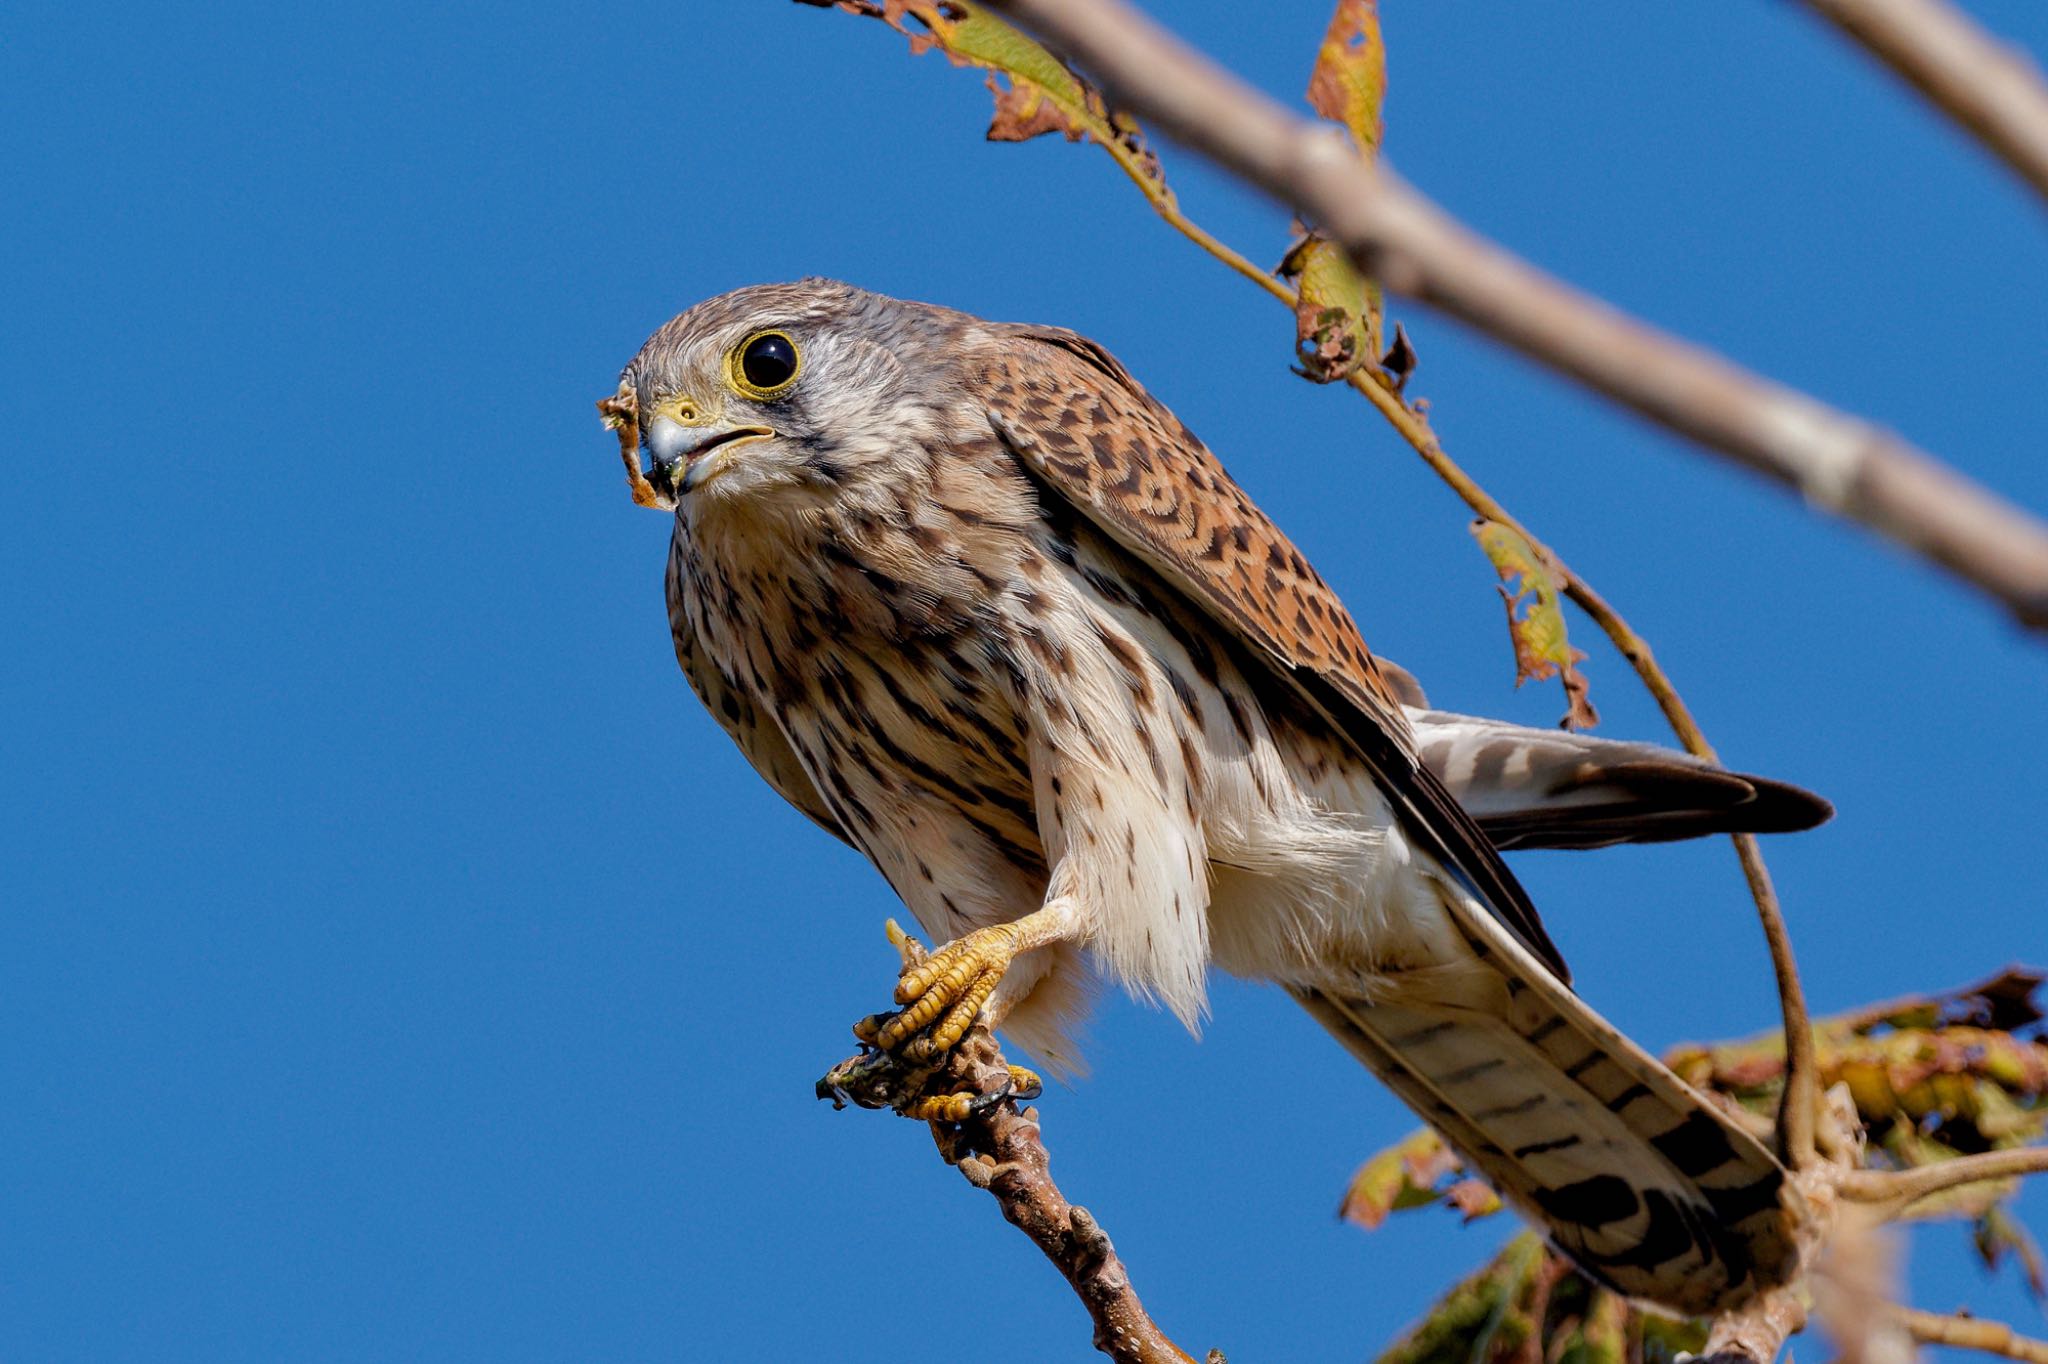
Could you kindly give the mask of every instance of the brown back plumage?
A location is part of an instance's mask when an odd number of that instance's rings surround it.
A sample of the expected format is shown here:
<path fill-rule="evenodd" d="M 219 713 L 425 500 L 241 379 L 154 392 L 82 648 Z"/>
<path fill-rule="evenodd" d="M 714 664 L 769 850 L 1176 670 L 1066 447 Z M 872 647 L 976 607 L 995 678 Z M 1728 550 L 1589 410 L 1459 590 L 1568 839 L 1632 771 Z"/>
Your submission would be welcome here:
<path fill-rule="evenodd" d="M 1570 973 L 1523 889 L 1470 817 L 1418 759 L 1400 701 L 1340 600 L 1294 545 L 1242 491 L 1211 452 L 1139 385 L 1107 351 L 1075 333 L 1053 328 L 1019 327 L 1005 330 L 1031 346 L 991 352 L 983 370 L 986 397 L 996 428 L 1027 469 L 1213 617 L 1254 645 L 1265 661 L 1354 746 L 1403 815 L 1404 822 L 1561 980 Z"/>

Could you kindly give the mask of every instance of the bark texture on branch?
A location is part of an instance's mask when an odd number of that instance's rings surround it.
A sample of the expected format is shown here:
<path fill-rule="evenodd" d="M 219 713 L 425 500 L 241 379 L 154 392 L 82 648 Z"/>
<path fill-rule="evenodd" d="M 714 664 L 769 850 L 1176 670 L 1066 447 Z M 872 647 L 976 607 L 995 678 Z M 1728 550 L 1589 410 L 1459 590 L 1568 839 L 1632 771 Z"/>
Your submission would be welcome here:
<path fill-rule="evenodd" d="M 819 1083 L 820 1096 L 909 1113 L 945 1111 L 930 1122 L 941 1156 L 975 1186 L 995 1196 L 1007 1221 L 1024 1232 L 1066 1279 L 1094 1322 L 1094 1346 L 1121 1364 L 1196 1364 L 1148 1316 L 1106 1232 L 1085 1208 L 1070 1204 L 1052 1178 L 1035 1108 L 1021 1108 L 1012 1093 L 1015 1077 L 986 1027 L 978 1024 L 937 1069 L 907 1067 L 877 1054 L 843 1063 Z"/>
<path fill-rule="evenodd" d="M 2048 84 L 2025 54 L 1996 40 L 1961 11 L 1943 0 L 1805 0 L 1808 7 L 1834 24 L 1966 130 L 2029 183 L 2036 193 L 2048 200 Z"/>
<path fill-rule="evenodd" d="M 2031 628 L 2048 628 L 2048 525 L 1888 432 L 1657 330 L 1555 280 L 1467 229 L 1396 177 L 1363 160 L 1336 129 L 1299 118 L 1116 0 L 989 0 L 989 6 L 1024 25 L 1088 69 L 1115 104 L 1213 159 L 1322 227 L 1387 288 L 1439 308 L 1554 370 L 1892 540 L 1988 593 Z"/>

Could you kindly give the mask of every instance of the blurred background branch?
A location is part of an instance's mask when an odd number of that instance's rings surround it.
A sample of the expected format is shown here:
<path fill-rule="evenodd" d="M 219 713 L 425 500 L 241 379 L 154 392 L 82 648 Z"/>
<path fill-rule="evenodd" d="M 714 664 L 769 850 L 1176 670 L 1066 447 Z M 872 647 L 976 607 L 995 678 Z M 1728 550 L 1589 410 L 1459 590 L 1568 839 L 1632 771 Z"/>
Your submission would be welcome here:
<path fill-rule="evenodd" d="M 1800 493 L 1809 503 L 1861 524 L 1992 595 L 2028 628 L 2048 628 L 2048 525 L 1892 434 L 1655 329 L 1557 281 L 1465 228 L 1401 181 L 1361 158 L 1340 136 L 1296 115 L 1198 54 L 1118 0 L 991 0 L 990 8 L 1009 15 L 1074 60 L 1100 82 L 1112 105 L 1151 122 L 1323 227 L 1362 270 L 1389 289 L 1429 304 L 1651 420 Z"/>
<path fill-rule="evenodd" d="M 2048 198 L 2048 85 L 2027 55 L 1994 39 L 1960 10 L 1942 0 L 1805 0 L 1808 7 L 1835 25 L 1915 89 L 2017 173 L 2043 198 Z"/>

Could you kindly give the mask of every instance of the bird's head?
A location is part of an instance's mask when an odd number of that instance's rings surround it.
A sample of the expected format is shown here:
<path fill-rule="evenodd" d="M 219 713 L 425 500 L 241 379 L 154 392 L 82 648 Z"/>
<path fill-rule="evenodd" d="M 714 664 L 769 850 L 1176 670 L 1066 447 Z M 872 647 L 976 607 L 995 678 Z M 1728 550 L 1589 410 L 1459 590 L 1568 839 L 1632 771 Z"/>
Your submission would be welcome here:
<path fill-rule="evenodd" d="M 813 279 L 792 284 L 752 286 L 700 303 L 656 331 L 624 371 L 617 394 L 598 403 L 608 422 L 618 432 L 636 502 L 663 508 L 688 503 L 693 514 L 711 507 L 816 507 L 884 477 L 920 439 L 941 435 L 947 378 L 903 359 L 905 352 L 946 355 L 926 344 L 939 332 L 969 324 L 965 316 L 875 295 L 834 281 Z"/>

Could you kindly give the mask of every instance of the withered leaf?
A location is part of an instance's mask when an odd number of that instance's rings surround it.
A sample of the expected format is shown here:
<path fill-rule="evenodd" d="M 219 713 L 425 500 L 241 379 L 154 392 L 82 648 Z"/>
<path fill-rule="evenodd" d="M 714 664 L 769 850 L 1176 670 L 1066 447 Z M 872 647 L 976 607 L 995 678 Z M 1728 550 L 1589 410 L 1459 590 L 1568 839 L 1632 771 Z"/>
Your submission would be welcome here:
<path fill-rule="evenodd" d="M 1562 581 L 1524 535 L 1505 525 L 1480 517 L 1470 527 L 1505 585 L 1500 589 L 1516 659 L 1516 686 L 1528 681 L 1559 677 L 1568 699 L 1568 710 L 1560 722 L 1563 729 L 1591 729 L 1599 719 L 1589 700 L 1587 681 L 1576 666 L 1586 655 L 1570 645 L 1562 607 Z"/>
<path fill-rule="evenodd" d="M 1994 1207 L 1978 1219 L 1973 1230 L 1973 1243 L 1987 1268 L 1995 1272 L 2009 1255 L 2017 1261 L 2027 1290 L 2037 1301 L 2048 1297 L 2048 1264 L 2044 1264 L 2042 1250 L 2027 1229 L 2005 1207 Z"/>
<path fill-rule="evenodd" d="M 1296 286 L 1297 355 L 1301 374 L 1317 383 L 1327 383 L 1344 379 L 1360 365 L 1378 354 L 1381 289 L 1358 272 L 1345 252 L 1320 232 L 1308 232 L 1293 244 L 1275 272 Z"/>
<path fill-rule="evenodd" d="M 1419 364 L 1419 357 L 1406 334 L 1404 326 L 1397 322 L 1394 328 L 1393 340 L 1380 360 L 1381 367 L 1392 378 L 1395 392 L 1401 393 Z"/>
<path fill-rule="evenodd" d="M 1110 109 L 1100 92 L 1027 34 L 976 5 L 959 0 L 801 0 L 806 3 L 879 20 L 909 37 L 913 54 L 938 49 L 955 65 L 986 69 L 996 108 L 986 136 L 993 141 L 1023 141 L 1050 132 L 1062 133 L 1069 141 L 1092 140 L 1101 145 L 1157 206 L 1169 209 L 1175 204 L 1156 157 L 1133 120 Z"/>
<path fill-rule="evenodd" d="M 1384 45 L 1378 21 L 1376 0 L 1338 0 L 1314 67 L 1307 93 L 1310 104 L 1321 116 L 1344 125 L 1367 156 L 1376 154 L 1383 134 L 1382 109 L 1386 82 Z"/>
<path fill-rule="evenodd" d="M 1497 1192 L 1484 1181 L 1474 1178 L 1466 1178 L 1453 1183 L 1444 1193 L 1446 1200 L 1461 1213 L 1467 1222 L 1499 1212 L 1504 1205 Z"/>
<path fill-rule="evenodd" d="M 1441 1182 L 1462 1168 L 1461 1160 L 1431 1129 L 1423 1128 L 1367 1160 L 1355 1174 L 1339 1208 L 1339 1216 L 1369 1230 L 1378 1228 L 1392 1211 L 1429 1205 L 1439 1200 Z"/>

